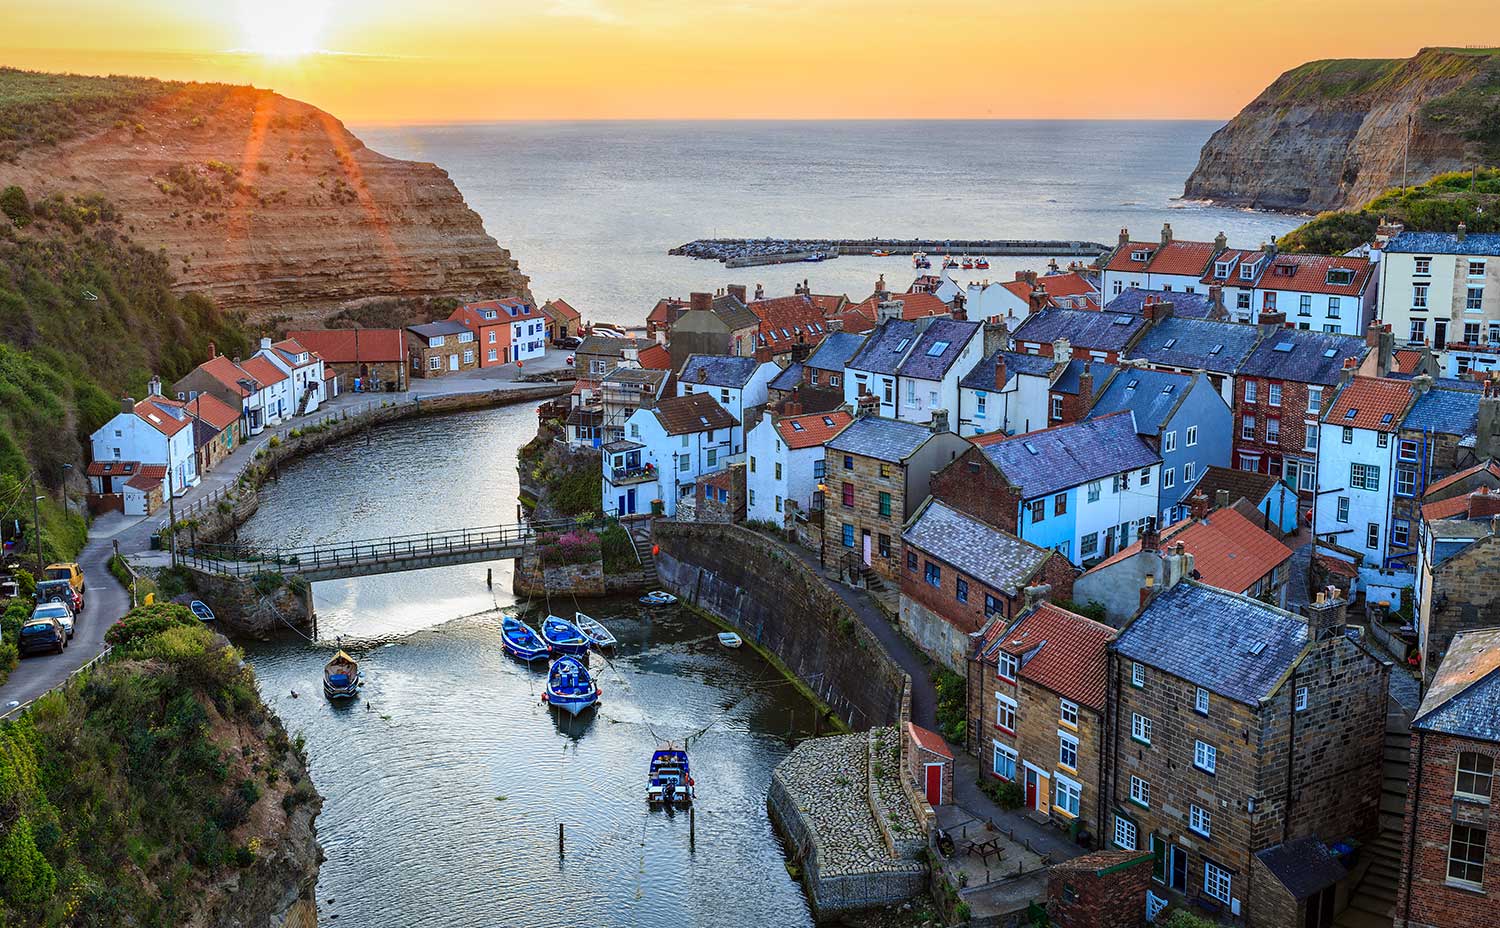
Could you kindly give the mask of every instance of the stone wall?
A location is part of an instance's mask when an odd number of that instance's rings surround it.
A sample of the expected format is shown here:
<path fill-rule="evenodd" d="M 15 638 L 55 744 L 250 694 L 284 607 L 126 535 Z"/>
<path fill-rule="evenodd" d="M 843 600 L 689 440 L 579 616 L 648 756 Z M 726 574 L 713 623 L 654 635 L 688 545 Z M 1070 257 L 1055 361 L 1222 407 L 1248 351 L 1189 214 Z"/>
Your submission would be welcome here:
<path fill-rule="evenodd" d="M 1289 892 L 1284 884 L 1266 866 L 1259 856 L 1252 855 L 1250 866 L 1249 881 L 1256 905 L 1249 913 L 1248 928 L 1278 928 L 1303 924 L 1303 913 L 1298 900 Z"/>
<path fill-rule="evenodd" d="M 740 526 L 695 524 L 658 520 L 653 525 L 653 540 L 661 549 L 655 560 L 663 585 L 684 600 L 736 628 L 743 636 L 772 652 L 823 701 L 842 722 L 857 730 L 898 723 L 905 675 L 859 618 L 827 584 L 781 544 Z"/>
<path fill-rule="evenodd" d="M 608 591 L 602 560 L 579 564 L 541 567 L 538 558 L 533 554 L 529 554 L 523 559 L 516 562 L 513 574 L 513 591 L 517 596 L 540 597 L 550 594 L 570 594 L 581 597 L 603 597 Z"/>
<path fill-rule="evenodd" d="M 1112 850 L 1097 852 L 1054 866 L 1048 876 L 1048 913 L 1057 928 L 1138 928 L 1145 923 L 1146 895 L 1152 876 L 1152 855 L 1128 851 Z"/>
<path fill-rule="evenodd" d="M 275 589 L 262 593 L 252 577 L 229 577 L 192 570 L 196 593 L 213 607 L 218 630 L 227 635 L 238 638 L 267 639 L 288 630 L 307 631 L 315 626 L 310 587 L 268 572 L 264 586 L 270 586 L 274 581 Z"/>

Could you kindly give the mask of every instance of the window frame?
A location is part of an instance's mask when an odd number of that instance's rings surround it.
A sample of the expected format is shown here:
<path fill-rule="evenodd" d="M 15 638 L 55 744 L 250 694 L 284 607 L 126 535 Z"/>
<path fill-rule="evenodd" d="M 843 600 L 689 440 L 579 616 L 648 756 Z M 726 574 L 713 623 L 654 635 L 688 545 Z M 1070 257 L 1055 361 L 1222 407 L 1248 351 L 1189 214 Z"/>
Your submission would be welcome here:
<path fill-rule="evenodd" d="M 1230 905 L 1233 898 L 1233 873 L 1210 860 L 1204 859 L 1204 894 L 1225 905 Z"/>
<path fill-rule="evenodd" d="M 1188 827 L 1190 831 L 1206 839 L 1211 839 L 1212 814 L 1209 810 L 1191 803 L 1188 819 Z"/>
<path fill-rule="evenodd" d="M 1199 739 L 1195 740 L 1193 762 L 1194 768 L 1211 775 L 1216 775 L 1216 768 L 1217 750 L 1215 746 Z"/>
<path fill-rule="evenodd" d="M 997 778 L 1007 782 L 1015 782 L 1019 773 L 1019 756 L 1016 750 L 997 741 L 992 739 L 991 774 Z M 1003 756 L 1007 759 L 1010 776 L 1005 776 L 999 769 L 998 758 Z"/>
<path fill-rule="evenodd" d="M 1194 704 L 1194 712 L 1202 716 L 1207 716 L 1210 714 L 1211 698 L 1209 691 L 1202 687 L 1197 687 L 1196 690 Z"/>
<path fill-rule="evenodd" d="M 1454 796 L 1468 801 L 1490 805 L 1495 775 L 1495 766 L 1494 757 L 1480 752 L 1460 751 L 1455 761 Z M 1466 775 L 1472 779 L 1472 785 L 1477 787 L 1480 777 L 1485 781 L 1486 791 L 1482 793 L 1472 790 L 1466 790 L 1459 787 Z M 1465 758 L 1471 758 L 1489 763 L 1488 772 L 1483 772 L 1476 768 L 1466 770 L 1464 766 Z"/>
<path fill-rule="evenodd" d="M 1152 745 L 1153 730 L 1154 726 L 1151 719 L 1139 713 L 1133 713 L 1131 723 L 1131 738 L 1138 743 L 1148 746 Z"/>
<path fill-rule="evenodd" d="M 1017 733 L 1017 700 L 1002 693 L 995 692 L 996 708 L 993 723 L 996 729 L 1013 736 Z M 1009 725 L 1005 724 L 1001 719 L 1008 719 Z"/>
<path fill-rule="evenodd" d="M 1058 729 L 1058 743 L 1057 766 L 1063 769 L 1074 773 L 1078 771 L 1080 740 L 1077 735 Z M 1070 755 L 1072 763 L 1066 762 Z"/>
<path fill-rule="evenodd" d="M 1147 780 L 1132 774 L 1129 779 L 1129 801 L 1145 809 L 1150 809 L 1150 785 Z"/>
<path fill-rule="evenodd" d="M 1111 840 L 1116 847 L 1124 850 L 1133 851 L 1137 849 L 1139 833 L 1137 824 L 1132 820 L 1117 813 L 1115 817 L 1115 824 Z"/>
<path fill-rule="evenodd" d="M 1450 837 L 1446 851 L 1447 866 L 1445 870 L 1445 880 L 1447 884 L 1469 889 L 1482 890 L 1488 839 L 1488 829 L 1459 822 L 1451 822 Z M 1466 848 L 1478 848 L 1477 862 L 1470 856 L 1462 858 L 1454 858 L 1455 846 L 1460 844 L 1460 830 L 1464 832 L 1462 843 Z M 1463 876 L 1454 876 L 1454 867 L 1456 863 L 1465 868 Z M 1478 873 L 1473 874 L 1468 868 L 1477 868 Z M 1478 879 L 1470 879 L 1470 875 L 1476 875 Z"/>

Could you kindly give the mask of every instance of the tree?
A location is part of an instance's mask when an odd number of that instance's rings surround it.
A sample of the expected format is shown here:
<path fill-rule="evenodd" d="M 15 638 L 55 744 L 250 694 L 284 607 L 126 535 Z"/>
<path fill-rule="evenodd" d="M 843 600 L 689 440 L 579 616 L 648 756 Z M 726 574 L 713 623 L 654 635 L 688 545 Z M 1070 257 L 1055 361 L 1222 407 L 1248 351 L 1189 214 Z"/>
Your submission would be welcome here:
<path fill-rule="evenodd" d="M 29 201 L 23 189 L 15 185 L 9 185 L 0 192 L 0 211 L 6 215 L 15 227 L 24 227 L 31 222 L 33 215 Z"/>

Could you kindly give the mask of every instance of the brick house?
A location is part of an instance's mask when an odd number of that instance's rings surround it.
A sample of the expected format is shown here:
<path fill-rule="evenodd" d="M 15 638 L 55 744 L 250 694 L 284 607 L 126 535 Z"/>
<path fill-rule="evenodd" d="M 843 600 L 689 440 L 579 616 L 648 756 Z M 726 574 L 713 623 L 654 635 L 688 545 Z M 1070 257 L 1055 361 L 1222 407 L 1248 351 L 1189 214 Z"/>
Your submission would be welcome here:
<path fill-rule="evenodd" d="M 1411 725 L 1412 784 L 1406 807 L 1401 881 L 1395 908 L 1394 928 L 1474 928 L 1496 924 L 1497 909 L 1494 894 L 1500 883 L 1496 863 L 1500 856 L 1500 793 L 1495 790 L 1495 772 L 1500 763 L 1500 627 L 1469 631 L 1455 638 Z"/>
<path fill-rule="evenodd" d="M 449 320 L 410 326 L 405 331 L 408 353 L 410 376 L 422 378 L 438 377 L 450 373 L 475 370 L 480 367 L 479 349 L 474 332 L 460 322 Z"/>
<path fill-rule="evenodd" d="M 510 360 L 511 338 L 511 321 L 505 306 L 497 299 L 478 302 L 461 304 L 449 315 L 449 321 L 460 323 L 473 333 L 479 355 L 478 366 L 482 368 L 502 366 Z"/>
<path fill-rule="evenodd" d="M 1102 850 L 1054 864 L 1048 869 L 1047 913 L 1056 928 L 1142 928 L 1146 909 L 1146 897 L 1151 877 L 1151 854 L 1116 850 Z"/>
<path fill-rule="evenodd" d="M 1218 915 L 1264 925 L 1260 891 L 1251 876 L 1254 853 L 1308 835 L 1325 841 L 1373 836 L 1378 826 L 1389 666 L 1345 634 L 1346 599 L 1320 594 L 1303 618 L 1240 595 L 1185 579 L 1162 587 L 1121 631 L 1112 648 L 1110 712 L 1113 759 L 1107 787 L 1112 816 L 1104 837 L 1121 850 L 1151 850 L 1156 858 L 1153 895 L 1191 904 Z"/>
<path fill-rule="evenodd" d="M 926 654 L 961 675 L 974 648 L 973 639 L 991 620 L 1008 621 L 1024 608 L 1028 589 L 1049 586 L 1055 598 L 1069 598 L 1075 571 L 1063 555 L 1022 541 L 1012 534 L 956 510 L 940 500 L 929 498 L 903 527 L 901 539 L 905 567 L 900 576 L 899 626 Z"/>
<path fill-rule="evenodd" d="M 562 299 L 558 298 L 548 301 L 541 306 L 541 312 L 546 317 L 548 338 L 554 341 L 561 338 L 579 336 L 582 322 L 581 314 Z"/>
<path fill-rule="evenodd" d="M 739 523 L 746 520 L 746 469 L 744 463 L 736 463 L 723 470 L 700 477 L 696 483 L 695 494 L 694 520 L 700 522 Z"/>
<path fill-rule="evenodd" d="M 982 768 L 992 777 L 1021 785 L 1025 806 L 1059 826 L 1102 835 L 1109 803 L 1103 790 L 1107 761 L 1108 646 L 1116 637 L 1116 630 L 1043 601 L 1012 620 L 997 618 L 987 627 L 967 666 L 970 749 L 981 756 Z"/>
<path fill-rule="evenodd" d="M 591 335 L 586 337 L 575 351 L 575 370 L 579 381 L 596 383 L 618 366 L 638 366 L 640 354 L 658 346 L 650 339 L 625 338 Z"/>
<path fill-rule="evenodd" d="M 940 735 L 908 721 L 905 736 L 908 742 L 906 775 L 915 788 L 922 791 L 929 805 L 936 807 L 954 802 L 953 776 L 954 758 L 952 751 Z"/>
<path fill-rule="evenodd" d="M 405 333 L 402 329 L 386 328 L 382 329 L 334 329 L 289 331 L 288 336 L 322 357 L 326 368 L 335 375 L 338 393 L 351 392 L 358 388 L 361 392 L 387 389 L 402 391 L 408 387 L 408 360 Z"/>

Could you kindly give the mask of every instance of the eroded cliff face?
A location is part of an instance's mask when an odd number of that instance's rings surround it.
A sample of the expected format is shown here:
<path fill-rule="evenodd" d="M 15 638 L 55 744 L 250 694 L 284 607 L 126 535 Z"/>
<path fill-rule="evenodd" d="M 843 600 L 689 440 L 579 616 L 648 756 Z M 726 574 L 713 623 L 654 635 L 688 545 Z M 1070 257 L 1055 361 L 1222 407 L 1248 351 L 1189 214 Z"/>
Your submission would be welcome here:
<path fill-rule="evenodd" d="M 26 149 L 11 164 L 0 163 L 0 187 L 18 183 L 34 201 L 49 194 L 102 194 L 119 208 L 135 242 L 166 250 L 181 290 L 203 292 L 225 308 L 246 310 L 252 321 L 284 316 L 295 322 L 316 322 L 341 303 L 369 298 L 528 295 L 527 280 L 511 257 L 485 230 L 445 171 L 432 164 L 399 160 L 370 150 L 334 117 L 312 106 L 255 88 L 186 84 L 149 100 L 106 129 L 72 138 L 57 146 Z"/>
<path fill-rule="evenodd" d="M 1463 170 L 1492 160 L 1496 92 L 1500 90 L 1500 56 L 1471 50 L 1425 49 L 1410 59 L 1327 61 L 1313 62 L 1285 73 L 1208 140 L 1185 187 L 1185 197 L 1256 208 L 1310 212 L 1356 206 L 1401 183 L 1408 125 L 1407 178 L 1414 185 L 1445 171 Z"/>

